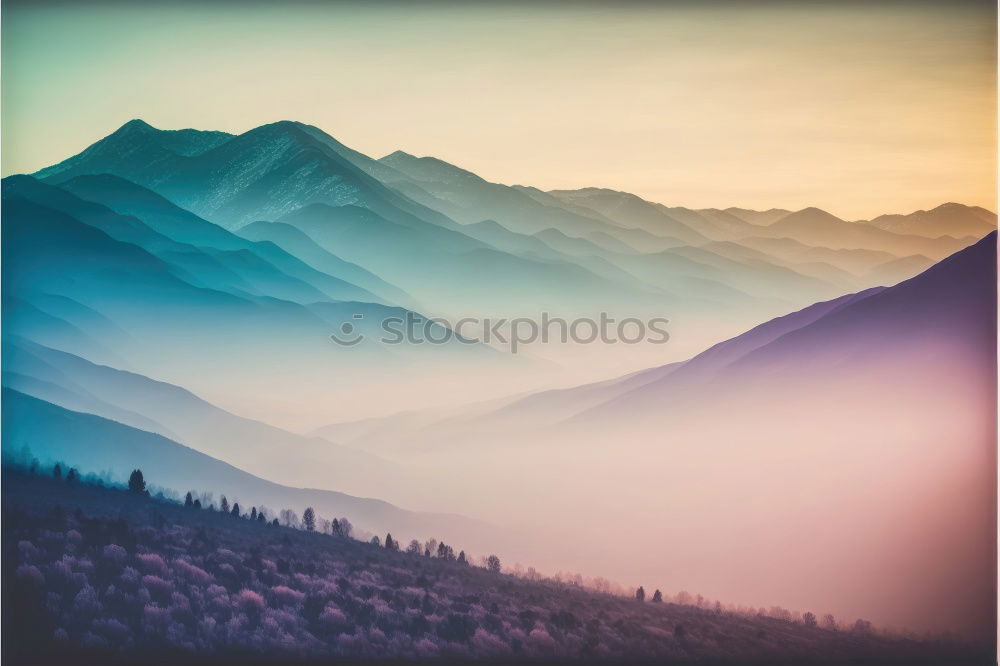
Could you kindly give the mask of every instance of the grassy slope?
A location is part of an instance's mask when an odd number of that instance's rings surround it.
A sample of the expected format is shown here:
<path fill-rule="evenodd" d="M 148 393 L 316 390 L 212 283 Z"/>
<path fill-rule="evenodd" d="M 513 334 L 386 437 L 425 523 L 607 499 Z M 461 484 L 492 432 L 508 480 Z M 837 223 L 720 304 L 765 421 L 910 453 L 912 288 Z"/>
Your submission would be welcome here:
<path fill-rule="evenodd" d="M 175 662 L 179 657 L 244 662 L 249 656 L 283 662 L 338 656 L 354 659 L 413 657 L 464 659 L 644 659 L 729 663 L 989 663 L 989 657 L 962 646 L 829 630 L 770 618 L 741 616 L 681 605 L 643 603 L 548 581 L 528 581 L 452 563 L 394 552 L 356 541 L 251 522 L 114 490 L 3 470 L 3 524 L 4 656 L 9 662 L 108 662 L 126 655 Z M 105 548 L 112 542 L 124 547 L 125 552 Z"/>

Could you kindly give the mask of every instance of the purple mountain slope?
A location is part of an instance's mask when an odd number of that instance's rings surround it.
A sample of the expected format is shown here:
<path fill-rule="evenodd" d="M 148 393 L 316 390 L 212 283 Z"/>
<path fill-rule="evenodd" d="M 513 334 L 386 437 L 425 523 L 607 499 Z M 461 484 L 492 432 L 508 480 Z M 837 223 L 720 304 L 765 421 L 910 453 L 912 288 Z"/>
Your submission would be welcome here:
<path fill-rule="evenodd" d="M 649 382 L 582 413 L 578 419 L 615 418 L 650 410 L 662 410 L 665 401 L 691 400 L 693 390 L 712 382 L 720 390 L 731 390 L 729 384 L 766 383 L 770 385 L 813 374 L 818 381 L 831 373 L 846 376 L 856 368 L 901 361 L 904 356 L 927 350 L 969 368 L 980 364 L 985 369 L 995 366 L 996 308 L 996 231 L 972 246 L 952 255 L 919 275 L 891 288 L 876 288 L 823 303 L 771 321 L 712 348 L 675 368 L 657 381 Z"/>

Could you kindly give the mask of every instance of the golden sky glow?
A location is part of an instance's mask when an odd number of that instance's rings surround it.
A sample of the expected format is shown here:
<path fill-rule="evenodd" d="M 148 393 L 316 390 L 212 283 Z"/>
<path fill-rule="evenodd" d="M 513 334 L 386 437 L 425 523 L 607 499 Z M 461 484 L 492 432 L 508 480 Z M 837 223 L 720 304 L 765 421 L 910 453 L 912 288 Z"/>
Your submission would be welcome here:
<path fill-rule="evenodd" d="M 295 119 L 317 125 L 350 146 L 377 157 L 397 149 L 446 159 L 496 182 L 530 184 L 547 189 L 598 186 L 626 190 L 669 205 L 798 208 L 814 204 L 851 219 L 934 206 L 948 200 L 996 209 L 995 8 L 987 3 L 645 3 L 606 8 L 593 4 L 407 4 L 65 3 L 7 3 L 3 18 L 3 174 L 30 172 L 73 154 L 135 116 L 162 128 L 192 127 L 240 132 L 277 119 Z"/>

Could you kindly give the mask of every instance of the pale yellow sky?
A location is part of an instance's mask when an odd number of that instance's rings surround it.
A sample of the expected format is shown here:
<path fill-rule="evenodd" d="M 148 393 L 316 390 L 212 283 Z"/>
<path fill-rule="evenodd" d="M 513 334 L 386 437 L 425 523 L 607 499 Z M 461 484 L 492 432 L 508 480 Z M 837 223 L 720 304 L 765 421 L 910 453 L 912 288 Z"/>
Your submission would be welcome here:
<path fill-rule="evenodd" d="M 135 116 L 162 128 L 194 127 L 238 132 L 282 118 L 315 124 L 350 146 L 376 157 L 397 150 L 443 158 L 494 181 L 557 188 L 600 186 L 626 190 L 669 205 L 801 208 L 812 204 L 853 220 L 886 212 L 907 212 L 952 200 L 996 209 L 995 8 L 987 3 L 638 3 L 603 9 L 595 3 L 435 5 L 319 3 L 239 5 L 227 3 L 6 3 L 3 16 L 3 174 L 30 172 L 77 152 Z"/>

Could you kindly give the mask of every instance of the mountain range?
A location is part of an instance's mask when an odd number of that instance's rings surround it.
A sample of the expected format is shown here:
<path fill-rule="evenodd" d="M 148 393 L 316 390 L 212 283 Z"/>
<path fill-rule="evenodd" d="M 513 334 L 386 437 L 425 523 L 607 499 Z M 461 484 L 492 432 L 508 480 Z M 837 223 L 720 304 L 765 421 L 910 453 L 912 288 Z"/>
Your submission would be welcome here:
<path fill-rule="evenodd" d="M 443 411 L 418 412 L 326 426 L 315 433 L 391 459 L 429 469 L 447 464 L 463 470 L 463 479 L 438 478 L 436 494 L 470 503 L 469 487 L 476 487 L 474 513 L 494 518 L 531 515 L 539 523 L 559 521 L 580 561 L 621 562 L 598 524 L 629 535 L 633 553 L 614 575 L 669 573 L 671 584 L 709 590 L 740 590 L 745 598 L 828 599 L 837 614 L 862 606 L 873 615 L 913 627 L 939 627 L 946 616 L 954 630 L 990 636 L 994 600 L 981 583 L 993 577 L 996 448 L 996 231 L 987 236 L 911 279 L 890 287 L 877 287 L 816 304 L 765 323 L 690 358 L 605 381 Z M 574 561 L 574 554 L 561 551 L 559 562 Z M 947 579 L 947 588 L 926 583 Z M 669 569 L 661 560 L 669 552 Z"/>
<path fill-rule="evenodd" d="M 274 506 L 344 514 L 362 529 L 461 540 L 544 566 L 651 577 L 752 604 L 770 597 L 792 607 L 822 596 L 843 613 L 862 606 L 877 616 L 916 627 L 942 626 L 926 610 L 937 608 L 953 627 L 980 622 L 985 606 L 982 525 L 989 512 L 991 404 L 995 406 L 995 214 L 951 202 L 930 210 L 849 222 L 820 209 L 689 209 L 599 187 L 559 191 L 496 183 L 437 158 L 397 151 L 375 160 L 309 125 L 284 120 L 240 133 L 158 129 L 135 119 L 75 156 L 34 173 L 3 178 L 2 267 L 5 448 L 27 446 L 34 454 L 121 476 L 140 464 L 174 491 L 210 490 Z M 444 334 L 458 317 L 536 318 L 543 312 L 559 317 L 667 317 L 671 325 L 669 345 L 530 345 L 518 356 L 482 339 L 395 345 L 380 339 L 388 317 Z M 903 561 L 869 590 L 847 590 L 850 580 L 872 580 L 870 568 Z M 454 515 L 455 511 L 518 527 L 517 535 Z M 907 514 L 907 497 L 934 505 L 919 521 Z M 849 556 L 831 559 L 832 541 L 848 545 Z M 949 590 L 928 589 L 920 580 L 948 580 Z M 612 534 L 634 540 L 627 559 Z M 364 336 L 357 345 L 333 342 L 340 334 Z"/>

